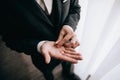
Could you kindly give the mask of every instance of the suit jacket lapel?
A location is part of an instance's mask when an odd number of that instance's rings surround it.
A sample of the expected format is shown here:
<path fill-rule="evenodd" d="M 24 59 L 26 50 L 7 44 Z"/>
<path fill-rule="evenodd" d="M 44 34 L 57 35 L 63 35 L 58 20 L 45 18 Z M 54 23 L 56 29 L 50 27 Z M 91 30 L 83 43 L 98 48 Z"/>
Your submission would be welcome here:
<path fill-rule="evenodd" d="M 52 26 L 53 26 L 52 22 L 50 20 L 44 12 L 43 10 L 35 0 L 33 0 L 33 1 L 35 5 L 34 6 L 39 10 L 35 11 L 36 13 L 36 15 L 37 13 L 39 17 L 42 17 L 40 18 L 48 24 Z"/>
<path fill-rule="evenodd" d="M 58 6 L 57 5 L 58 11 L 58 25 L 60 25 L 61 19 L 62 14 L 61 16 L 62 7 L 62 3 L 61 0 L 55 0 L 58 2 L 56 2 Z"/>
<path fill-rule="evenodd" d="M 34 4 L 35 4 L 34 7 L 35 7 L 39 10 L 36 11 L 35 10 L 36 14 L 40 14 L 37 16 L 40 16 L 42 20 L 43 20 L 47 23 L 52 26 L 54 26 L 50 20 L 46 15 L 42 9 L 39 5 L 35 0 L 33 0 Z M 60 25 L 61 19 L 62 14 L 61 16 L 62 5 L 62 1 L 60 0 L 56 0 L 56 4 L 59 6 L 57 6 L 58 10 L 58 16 L 56 13 L 57 16 L 55 17 L 58 17 L 58 25 Z"/>
<path fill-rule="evenodd" d="M 40 8 L 41 16 L 40 16 L 44 21 L 52 26 L 53 26 L 52 22 L 50 20 L 42 9 L 40 6 Z"/>

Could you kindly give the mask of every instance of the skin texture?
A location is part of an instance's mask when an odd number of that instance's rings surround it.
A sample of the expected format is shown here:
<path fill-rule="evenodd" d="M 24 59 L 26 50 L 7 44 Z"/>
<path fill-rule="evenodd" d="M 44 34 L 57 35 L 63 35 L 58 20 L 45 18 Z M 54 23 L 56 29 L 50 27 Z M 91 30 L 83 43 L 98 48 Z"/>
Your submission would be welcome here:
<path fill-rule="evenodd" d="M 58 48 L 58 46 L 57 48 L 55 42 L 51 41 L 48 41 L 44 43 L 41 47 L 42 55 L 44 56 L 45 60 L 46 63 L 49 64 L 51 60 L 51 57 L 57 59 L 69 62 L 73 63 L 77 63 L 79 61 L 77 60 L 82 60 L 82 57 L 80 53 L 75 51 L 74 49 L 70 48 L 66 48 L 62 46 Z"/>
<path fill-rule="evenodd" d="M 49 64 L 51 60 L 51 57 L 57 59 L 73 63 L 77 63 L 79 61 L 77 60 L 82 60 L 82 55 L 74 50 L 74 49 L 80 45 L 80 44 L 77 38 L 76 37 L 76 36 L 73 30 L 70 26 L 66 25 L 64 25 L 60 32 L 58 39 L 56 42 L 52 41 L 48 41 L 44 43 L 41 47 L 42 55 L 44 56 L 45 60 L 46 63 Z"/>
<path fill-rule="evenodd" d="M 56 42 L 56 46 L 59 47 L 61 47 L 62 46 L 75 48 L 80 45 L 80 44 L 77 38 L 76 37 L 76 36 L 73 30 L 70 26 L 66 25 L 64 25 L 60 32 L 58 39 Z"/>

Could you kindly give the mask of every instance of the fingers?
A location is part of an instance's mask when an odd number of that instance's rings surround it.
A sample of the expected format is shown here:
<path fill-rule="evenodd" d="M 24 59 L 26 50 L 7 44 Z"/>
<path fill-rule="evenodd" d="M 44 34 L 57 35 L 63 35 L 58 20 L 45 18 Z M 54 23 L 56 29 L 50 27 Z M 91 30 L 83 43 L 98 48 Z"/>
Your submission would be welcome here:
<path fill-rule="evenodd" d="M 75 64 L 78 63 L 78 60 L 82 60 L 83 59 L 81 55 L 76 55 L 65 53 L 60 56 L 59 57 L 60 60 L 63 60 L 68 62 L 75 63 Z"/>
<path fill-rule="evenodd" d="M 69 33 L 68 33 L 64 36 L 66 37 L 62 37 L 61 40 L 56 43 L 58 48 L 59 47 L 60 47 L 68 41 L 70 40 L 73 35 Z"/>
<path fill-rule="evenodd" d="M 58 47 L 65 46 L 63 47 L 72 48 L 70 47 L 74 48 L 78 47 L 80 44 L 80 43 L 76 37 L 76 35 L 72 33 L 67 33 L 66 35 L 62 35 L 65 33 L 61 33 L 62 36 L 59 37 L 56 43 L 56 47 Z"/>
<path fill-rule="evenodd" d="M 45 60 L 45 63 L 48 64 L 50 63 L 51 59 L 48 49 L 49 44 L 48 46 L 49 41 L 48 43 L 48 41 L 43 44 L 42 45 L 40 48 L 41 49 L 41 53 L 43 56 Z"/>
<path fill-rule="evenodd" d="M 65 43 L 63 46 L 67 48 L 73 48 L 72 44 L 73 45 L 70 41 L 69 43 Z"/>
<path fill-rule="evenodd" d="M 69 43 L 65 43 L 63 46 L 67 48 L 75 48 L 79 46 L 80 44 L 78 40 L 76 39 L 71 39 L 73 40 L 69 41 Z"/>
<path fill-rule="evenodd" d="M 65 48 L 65 50 L 63 51 L 61 56 L 59 56 L 59 59 L 70 62 L 75 63 L 79 62 L 78 61 L 78 60 L 82 60 L 83 59 L 81 54 L 80 53 L 75 51 L 74 49 L 70 48 Z"/>
<path fill-rule="evenodd" d="M 65 34 L 66 33 L 62 30 L 59 35 L 58 40 L 56 42 L 57 45 L 60 41 L 62 41 L 63 38 Z"/>
<path fill-rule="evenodd" d="M 57 59 L 62 60 L 73 63 L 77 63 L 79 61 L 77 60 L 82 60 L 82 58 L 81 54 L 75 51 L 74 49 L 70 48 L 66 48 L 63 46 L 62 46 L 58 48 L 54 45 L 56 43 L 49 42 L 45 42 L 47 43 L 43 44 L 41 48 L 42 54 L 43 55 L 45 59 L 45 63 L 48 64 L 50 63 L 51 59 L 51 57 Z"/>
<path fill-rule="evenodd" d="M 83 59 L 82 56 L 78 55 L 74 55 L 68 54 L 64 54 L 64 56 L 67 56 L 74 59 L 78 60 L 82 60 Z"/>
<path fill-rule="evenodd" d="M 80 44 L 76 36 L 76 34 L 74 34 L 71 39 L 70 41 L 72 49 L 73 48 L 75 48 L 80 45 Z"/>
<path fill-rule="evenodd" d="M 78 60 L 64 55 L 62 56 L 60 56 L 59 59 L 65 61 L 73 63 L 76 63 L 74 64 L 78 63 Z"/>
<path fill-rule="evenodd" d="M 61 49 L 57 48 L 56 47 L 57 51 L 56 50 L 54 54 L 54 51 L 50 52 L 51 57 L 56 59 L 65 61 L 73 63 L 77 63 L 79 61 L 77 60 L 82 60 L 82 58 L 81 54 L 72 49 L 68 49 L 67 47 L 67 49 L 63 48 L 59 48 Z"/>
<path fill-rule="evenodd" d="M 44 53 L 42 53 L 44 57 L 46 65 L 47 64 L 49 64 L 51 60 L 51 58 L 49 52 L 45 51 L 42 52 Z"/>
<path fill-rule="evenodd" d="M 67 54 L 80 56 L 82 55 L 78 52 L 68 51 L 65 50 L 64 53 L 65 51 L 64 55 L 66 53 Z"/>
<path fill-rule="evenodd" d="M 71 50 L 73 51 L 71 51 L 67 49 L 68 50 L 65 50 L 63 55 L 73 58 L 78 60 L 82 60 L 82 55 L 78 52 Z"/>
<path fill-rule="evenodd" d="M 60 32 L 60 34 L 57 41 L 56 40 L 57 47 L 60 47 L 65 43 L 70 40 L 74 33 L 72 28 L 70 26 L 66 25 L 64 25 Z"/>
<path fill-rule="evenodd" d="M 80 44 L 78 40 L 79 39 L 73 38 L 71 40 L 71 47 L 74 48 L 78 47 Z"/>
<path fill-rule="evenodd" d="M 44 58 L 45 56 L 45 63 L 48 64 L 50 63 L 51 59 L 51 58 L 49 54 L 45 54 Z"/>

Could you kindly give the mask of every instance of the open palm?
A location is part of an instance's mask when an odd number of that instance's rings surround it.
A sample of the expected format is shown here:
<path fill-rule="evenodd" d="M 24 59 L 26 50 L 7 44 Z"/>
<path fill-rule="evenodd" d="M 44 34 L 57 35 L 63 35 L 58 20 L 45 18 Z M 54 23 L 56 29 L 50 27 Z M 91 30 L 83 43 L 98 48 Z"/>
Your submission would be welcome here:
<path fill-rule="evenodd" d="M 71 48 L 67 48 L 63 47 L 63 46 L 58 48 L 58 47 L 55 46 L 55 42 L 51 41 L 48 41 L 44 44 L 43 45 L 41 48 L 42 53 L 43 57 L 44 55 L 45 61 L 47 64 L 50 63 L 51 57 L 57 59 L 62 60 L 73 63 L 77 63 L 79 59 L 80 61 L 82 59 L 81 54 L 77 52 L 73 49 Z"/>

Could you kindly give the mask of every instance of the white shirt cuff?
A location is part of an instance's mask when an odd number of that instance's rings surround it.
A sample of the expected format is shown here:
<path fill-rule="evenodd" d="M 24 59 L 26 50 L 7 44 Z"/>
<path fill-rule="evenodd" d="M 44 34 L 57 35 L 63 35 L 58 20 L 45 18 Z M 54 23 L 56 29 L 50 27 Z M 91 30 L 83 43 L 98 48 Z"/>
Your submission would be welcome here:
<path fill-rule="evenodd" d="M 37 50 L 40 54 L 41 52 L 41 46 L 47 41 L 40 41 L 37 46 Z"/>

